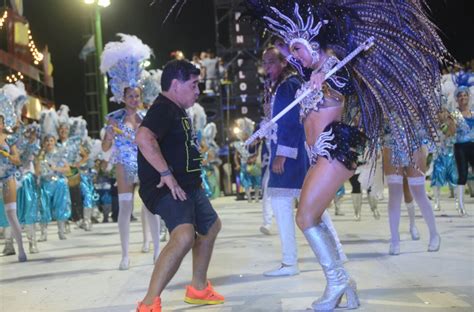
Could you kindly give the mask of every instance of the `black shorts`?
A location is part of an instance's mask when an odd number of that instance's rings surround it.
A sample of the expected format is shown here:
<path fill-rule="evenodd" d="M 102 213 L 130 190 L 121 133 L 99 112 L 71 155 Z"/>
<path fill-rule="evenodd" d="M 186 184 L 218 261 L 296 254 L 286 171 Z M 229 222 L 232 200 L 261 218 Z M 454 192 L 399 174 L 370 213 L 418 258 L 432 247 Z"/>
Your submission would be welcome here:
<path fill-rule="evenodd" d="M 164 221 L 170 233 L 179 225 L 184 224 L 190 224 L 194 225 L 195 231 L 201 235 L 206 235 L 211 227 L 218 218 L 217 214 L 213 208 L 203 189 L 199 188 L 186 192 L 187 199 L 184 201 L 176 200 L 172 197 L 171 193 L 167 194 L 158 200 L 157 204 L 149 210 L 154 214 L 158 214 Z"/>

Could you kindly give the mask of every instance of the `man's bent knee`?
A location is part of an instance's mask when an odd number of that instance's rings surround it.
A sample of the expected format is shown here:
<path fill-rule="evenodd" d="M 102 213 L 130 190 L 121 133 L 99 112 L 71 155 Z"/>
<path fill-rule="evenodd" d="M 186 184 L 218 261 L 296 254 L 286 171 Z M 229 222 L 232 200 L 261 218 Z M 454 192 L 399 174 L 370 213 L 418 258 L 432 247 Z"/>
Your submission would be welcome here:
<path fill-rule="evenodd" d="M 195 233 L 194 226 L 190 224 L 182 224 L 173 229 L 173 230 L 170 234 L 170 243 L 175 243 L 182 248 L 186 250 L 190 250 L 193 247 L 195 239 Z"/>

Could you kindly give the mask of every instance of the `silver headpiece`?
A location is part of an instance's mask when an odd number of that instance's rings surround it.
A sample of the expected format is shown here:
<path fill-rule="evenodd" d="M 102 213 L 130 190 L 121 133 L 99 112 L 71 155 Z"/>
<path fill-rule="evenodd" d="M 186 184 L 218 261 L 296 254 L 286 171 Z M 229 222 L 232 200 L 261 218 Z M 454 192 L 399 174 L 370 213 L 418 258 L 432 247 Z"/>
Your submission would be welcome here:
<path fill-rule="evenodd" d="M 282 22 L 278 21 L 268 16 L 262 17 L 268 22 L 267 26 L 284 40 L 290 47 L 295 43 L 301 43 L 307 47 L 310 52 L 319 47 L 319 44 L 313 39 L 318 35 L 320 30 L 323 25 L 328 23 L 327 19 L 316 23 L 312 13 L 308 11 L 308 17 L 305 23 L 299 11 L 299 7 L 298 3 L 295 3 L 295 7 L 293 11 L 293 18 L 290 18 L 274 7 L 269 7 Z"/>

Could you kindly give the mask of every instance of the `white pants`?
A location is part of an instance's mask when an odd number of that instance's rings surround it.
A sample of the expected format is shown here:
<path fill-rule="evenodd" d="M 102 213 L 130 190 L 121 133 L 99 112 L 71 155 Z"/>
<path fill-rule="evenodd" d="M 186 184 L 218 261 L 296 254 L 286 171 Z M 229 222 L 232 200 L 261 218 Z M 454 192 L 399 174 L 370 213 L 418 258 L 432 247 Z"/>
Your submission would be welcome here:
<path fill-rule="evenodd" d="M 289 197 L 274 196 L 271 199 L 271 203 L 278 227 L 281 245 L 282 257 L 282 263 L 286 265 L 293 265 L 297 264 L 297 250 L 295 232 L 294 205 L 296 197 Z"/>
<path fill-rule="evenodd" d="M 268 166 L 267 169 L 264 174 L 262 181 L 263 198 L 262 203 L 262 209 L 263 225 L 267 227 L 270 227 L 272 223 L 273 213 L 272 208 L 273 204 L 272 203 L 270 195 L 269 197 L 268 185 L 270 173 L 270 169 Z"/>

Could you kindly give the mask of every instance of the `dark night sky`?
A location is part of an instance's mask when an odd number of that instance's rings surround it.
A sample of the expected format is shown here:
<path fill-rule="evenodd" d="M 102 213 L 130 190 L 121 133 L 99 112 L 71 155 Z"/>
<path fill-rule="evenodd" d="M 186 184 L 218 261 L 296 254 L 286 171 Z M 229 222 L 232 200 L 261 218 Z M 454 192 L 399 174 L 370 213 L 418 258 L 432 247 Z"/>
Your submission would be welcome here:
<path fill-rule="evenodd" d="M 190 59 L 192 52 L 214 47 L 215 37 L 213 7 L 213 0 L 190 0 L 178 19 L 172 18 L 162 27 L 162 21 L 171 4 L 171 0 L 156 1 L 154 6 L 150 7 L 151 0 L 111 0 L 112 5 L 102 11 L 102 23 L 104 44 L 109 41 L 116 40 L 115 33 L 121 32 L 136 35 L 153 49 L 156 57 L 151 68 L 161 67 L 169 58 L 169 52 L 181 48 Z M 87 32 L 86 27 L 89 7 L 83 4 L 83 0 L 24 0 L 24 15 L 29 21 L 33 36 L 37 46 L 42 47 L 47 44 L 51 50 L 54 70 L 56 104 L 69 104 L 73 115 L 84 114 L 83 101 L 83 65 L 77 56 L 86 40 L 84 36 Z M 458 60 L 464 62 L 474 57 L 473 31 L 474 27 L 474 0 L 427 0 L 432 8 L 432 14 L 443 34 L 442 36 L 451 52 Z"/>

